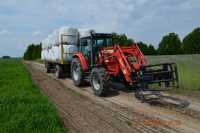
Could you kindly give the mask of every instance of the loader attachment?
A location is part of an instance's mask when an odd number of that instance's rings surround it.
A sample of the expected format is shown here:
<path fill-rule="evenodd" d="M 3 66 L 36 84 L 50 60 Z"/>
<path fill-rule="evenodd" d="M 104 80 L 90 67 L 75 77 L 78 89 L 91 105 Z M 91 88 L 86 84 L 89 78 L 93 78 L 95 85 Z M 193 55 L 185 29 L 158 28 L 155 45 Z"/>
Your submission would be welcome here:
<path fill-rule="evenodd" d="M 144 91 L 145 89 L 152 90 L 158 90 L 163 91 L 161 90 L 166 90 L 174 88 L 178 88 L 178 76 L 177 67 L 175 63 L 166 63 L 162 64 L 150 65 L 144 66 L 141 70 L 141 74 L 139 76 L 139 82 L 141 85 L 145 85 L 143 87 Z M 150 87 L 151 86 L 153 87 Z"/>
<path fill-rule="evenodd" d="M 184 108 L 188 106 L 189 106 L 190 103 L 186 100 L 184 100 L 170 96 L 170 95 L 163 92 L 161 91 L 164 91 L 175 88 L 178 88 L 178 76 L 177 67 L 175 63 L 163 63 L 165 64 L 160 64 L 144 66 L 142 69 L 139 81 L 139 84 L 135 94 L 137 98 L 144 102 L 148 103 L 152 105 L 166 106 L 173 107 Z"/>

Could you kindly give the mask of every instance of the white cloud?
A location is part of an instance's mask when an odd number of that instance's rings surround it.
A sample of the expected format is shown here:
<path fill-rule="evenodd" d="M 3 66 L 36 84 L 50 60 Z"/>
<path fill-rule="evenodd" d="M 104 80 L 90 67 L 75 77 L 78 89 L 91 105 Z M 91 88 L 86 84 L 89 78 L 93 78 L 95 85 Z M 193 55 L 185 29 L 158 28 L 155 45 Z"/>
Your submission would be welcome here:
<path fill-rule="evenodd" d="M 42 32 L 40 31 L 34 31 L 32 34 L 33 38 L 34 36 L 38 36 L 42 34 Z"/>
<path fill-rule="evenodd" d="M 7 30 L 1 30 L 0 33 L 0 35 L 8 35 L 9 33 L 9 31 Z"/>

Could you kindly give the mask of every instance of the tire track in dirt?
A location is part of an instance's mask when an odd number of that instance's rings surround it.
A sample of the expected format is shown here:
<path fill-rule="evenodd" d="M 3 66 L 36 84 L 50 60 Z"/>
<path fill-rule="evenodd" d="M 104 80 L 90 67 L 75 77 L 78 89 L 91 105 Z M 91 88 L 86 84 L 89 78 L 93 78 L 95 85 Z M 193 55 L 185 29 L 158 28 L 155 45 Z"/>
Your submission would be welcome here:
<path fill-rule="evenodd" d="M 121 103 L 119 102 L 122 98 L 118 96 L 113 97 L 109 98 L 101 98 L 94 96 L 88 89 L 91 87 L 86 87 L 79 89 L 72 85 L 71 81 L 67 79 L 63 80 L 58 80 L 54 79 L 52 75 L 46 74 L 43 72 L 44 66 L 41 64 L 26 62 L 27 69 L 29 70 L 35 83 L 41 87 L 43 91 L 56 106 L 63 120 L 66 127 L 70 129 L 70 132 L 93 132 L 91 133 L 100 132 L 124 132 L 128 133 L 135 132 L 145 132 L 149 133 L 158 132 L 186 132 L 190 131 L 194 132 L 198 132 L 200 130 L 195 126 L 191 126 L 191 128 L 181 126 L 182 127 L 178 127 L 169 125 L 148 125 L 144 122 L 147 120 L 162 119 L 170 120 L 173 118 L 169 117 L 169 118 L 162 114 L 168 111 L 164 110 L 161 114 L 157 113 L 153 109 L 147 110 L 146 105 L 142 106 L 138 103 L 134 106 L 128 104 L 124 104 L 125 100 Z M 71 89 L 65 89 L 67 85 Z M 119 95 L 127 95 L 123 93 Z M 158 108 L 158 113 L 160 110 Z M 117 101 L 119 104 L 116 104 Z"/>

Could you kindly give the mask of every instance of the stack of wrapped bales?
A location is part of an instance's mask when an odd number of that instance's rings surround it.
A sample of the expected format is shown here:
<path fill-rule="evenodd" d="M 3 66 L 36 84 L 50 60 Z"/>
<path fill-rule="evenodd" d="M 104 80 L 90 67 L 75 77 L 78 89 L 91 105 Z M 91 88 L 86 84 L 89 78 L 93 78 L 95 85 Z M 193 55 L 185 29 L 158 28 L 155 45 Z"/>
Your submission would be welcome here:
<path fill-rule="evenodd" d="M 42 59 L 45 60 L 53 62 L 60 62 L 62 59 L 62 47 L 63 46 L 64 53 L 63 54 L 64 58 L 64 62 L 66 63 L 71 62 L 73 54 L 73 53 L 77 52 L 77 47 L 79 35 L 78 31 L 76 28 L 64 27 L 59 28 L 61 29 L 56 29 L 52 34 L 48 35 L 48 37 L 42 41 Z M 61 47 L 61 43 L 62 45 Z"/>

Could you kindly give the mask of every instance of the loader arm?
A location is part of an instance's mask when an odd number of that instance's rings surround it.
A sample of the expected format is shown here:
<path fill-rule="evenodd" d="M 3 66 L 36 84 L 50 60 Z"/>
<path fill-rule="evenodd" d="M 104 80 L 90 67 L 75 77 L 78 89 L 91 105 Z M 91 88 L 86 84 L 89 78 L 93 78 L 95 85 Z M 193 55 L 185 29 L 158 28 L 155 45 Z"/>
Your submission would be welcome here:
<path fill-rule="evenodd" d="M 131 67 L 124 54 L 122 50 L 119 45 L 116 45 L 115 48 L 115 52 L 116 50 L 115 55 L 117 58 L 116 59 L 118 60 L 119 64 L 121 70 L 124 75 L 125 78 L 127 82 L 132 83 L 131 74 Z"/>
<path fill-rule="evenodd" d="M 140 50 L 138 46 L 136 44 L 128 47 L 120 47 L 119 45 L 115 45 L 114 48 L 115 53 L 113 54 L 117 57 L 116 59 L 118 60 L 120 68 L 127 82 L 131 84 L 134 82 L 131 76 L 131 73 L 134 72 L 138 71 L 137 69 L 138 69 L 146 64 L 146 60 L 143 54 Z M 128 56 L 131 56 L 135 58 L 136 59 L 136 63 L 132 64 L 131 65 L 129 61 L 128 60 Z M 137 66 L 137 68 L 135 67 Z"/>

